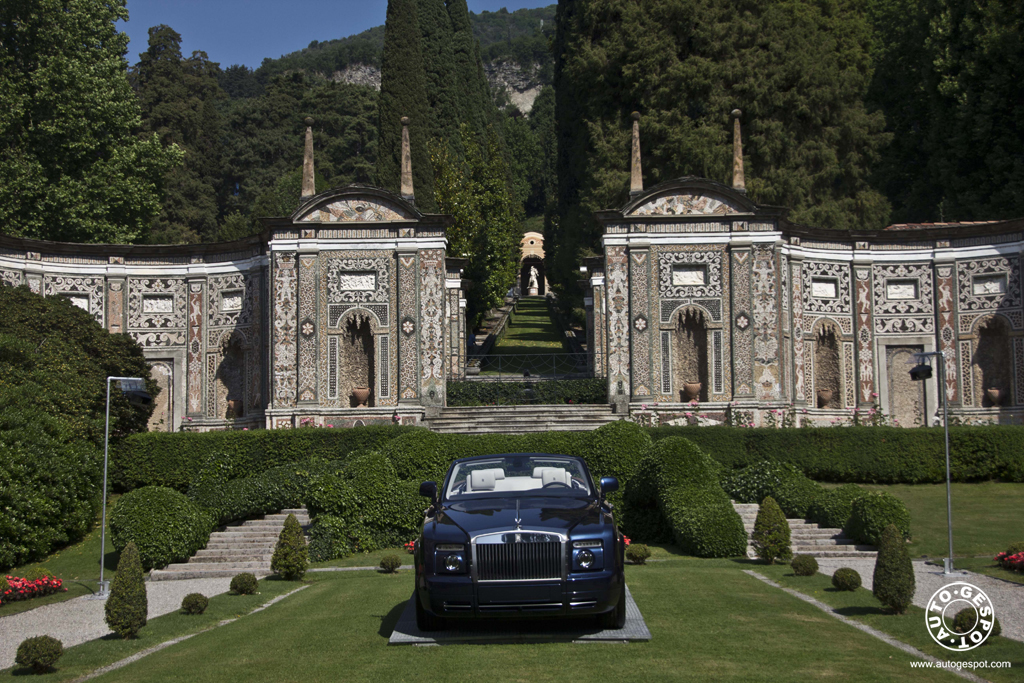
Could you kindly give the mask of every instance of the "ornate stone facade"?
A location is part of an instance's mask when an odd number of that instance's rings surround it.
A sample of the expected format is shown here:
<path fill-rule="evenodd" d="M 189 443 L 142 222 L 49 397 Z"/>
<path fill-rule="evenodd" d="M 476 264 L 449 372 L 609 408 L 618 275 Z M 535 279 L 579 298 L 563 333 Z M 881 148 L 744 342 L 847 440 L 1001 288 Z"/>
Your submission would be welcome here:
<path fill-rule="evenodd" d="M 8 286 L 26 285 L 45 296 L 65 296 L 113 332 L 129 333 L 143 348 L 161 390 L 150 428 L 156 430 L 200 430 L 262 426 L 280 428 L 309 424 L 341 426 L 372 423 L 415 423 L 444 403 L 447 379 L 465 377 L 465 311 L 460 268 L 445 265 L 447 216 L 422 214 L 401 198 L 373 188 L 353 186 L 308 197 L 291 217 L 266 220 L 268 238 L 201 246 L 147 247 L 111 245 L 67 245 L 0 237 L 0 282 Z M 369 391 L 364 405 L 356 397 L 359 386 Z"/>
<path fill-rule="evenodd" d="M 598 212 L 596 218 L 603 228 L 603 259 L 588 259 L 588 339 L 595 375 L 607 377 L 610 400 L 627 396 L 633 410 L 645 405 L 668 421 L 692 408 L 682 385 L 702 383 L 697 410 L 713 423 L 736 409 L 760 422 L 766 410 L 790 409 L 814 425 L 850 420 L 851 410 L 866 411 L 876 407 L 905 426 L 933 421 L 937 410 L 937 375 L 925 385 L 909 381 L 907 361 L 918 352 L 944 352 L 945 396 L 952 413 L 967 423 L 1024 422 L 1024 305 L 1020 271 L 1024 240 L 1024 221 L 900 227 L 860 234 L 813 229 L 788 223 L 785 209 L 758 206 L 740 192 L 711 181 L 685 177 L 642 192 L 621 209 Z"/>

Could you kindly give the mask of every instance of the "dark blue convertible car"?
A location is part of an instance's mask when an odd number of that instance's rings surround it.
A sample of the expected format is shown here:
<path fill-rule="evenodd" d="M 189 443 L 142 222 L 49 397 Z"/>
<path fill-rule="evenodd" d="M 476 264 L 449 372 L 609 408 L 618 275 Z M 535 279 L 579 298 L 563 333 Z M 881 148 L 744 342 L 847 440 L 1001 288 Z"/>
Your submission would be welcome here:
<path fill-rule="evenodd" d="M 440 489 L 435 482 L 423 482 L 419 492 L 432 500 L 415 551 L 415 602 L 418 627 L 425 631 L 444 629 L 447 620 L 493 616 L 520 617 L 595 615 L 604 628 L 623 628 L 626 606 L 623 570 L 624 544 L 604 495 L 619 488 L 616 478 L 604 478 L 596 486 L 583 459 L 577 457 L 536 453 L 481 456 L 454 461 Z"/>

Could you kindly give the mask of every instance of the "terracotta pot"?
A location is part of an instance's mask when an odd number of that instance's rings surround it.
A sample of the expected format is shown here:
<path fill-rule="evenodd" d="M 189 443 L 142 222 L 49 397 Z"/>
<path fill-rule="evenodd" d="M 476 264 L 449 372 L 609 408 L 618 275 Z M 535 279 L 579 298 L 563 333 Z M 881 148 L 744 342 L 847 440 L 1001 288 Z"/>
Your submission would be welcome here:
<path fill-rule="evenodd" d="M 699 397 L 702 386 L 702 382 L 683 382 L 683 401 L 690 401 L 699 399 Z"/>
<path fill-rule="evenodd" d="M 832 399 L 833 395 L 833 391 L 830 389 L 820 389 L 817 391 L 818 405 L 819 408 L 827 408 Z"/>
<path fill-rule="evenodd" d="M 371 390 L 367 387 L 355 387 L 352 392 L 353 397 L 357 403 L 357 407 L 367 407 L 366 404 Z"/>
<path fill-rule="evenodd" d="M 985 392 L 990 401 L 993 406 L 997 406 L 1001 405 L 1005 393 L 1003 389 L 993 387 L 985 390 Z"/>
<path fill-rule="evenodd" d="M 227 418 L 242 418 L 244 413 L 243 408 L 243 402 L 240 400 L 227 400 Z"/>

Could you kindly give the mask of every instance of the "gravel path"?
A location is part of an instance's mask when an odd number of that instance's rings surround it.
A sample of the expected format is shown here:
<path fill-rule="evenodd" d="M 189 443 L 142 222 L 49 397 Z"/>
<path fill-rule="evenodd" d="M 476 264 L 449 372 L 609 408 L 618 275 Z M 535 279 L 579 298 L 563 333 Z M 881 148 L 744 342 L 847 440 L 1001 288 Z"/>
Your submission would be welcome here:
<path fill-rule="evenodd" d="M 23 613 L 0 618 L 0 670 L 13 666 L 18 645 L 26 638 L 39 635 L 49 635 L 61 640 L 65 649 L 103 636 L 111 632 L 104 620 L 104 601 L 85 596 L 37 608 Z M 146 582 L 149 619 L 178 610 L 185 595 L 195 592 L 211 597 L 228 591 L 231 577 L 169 581 Z"/>
<path fill-rule="evenodd" d="M 929 599 L 941 586 L 959 581 L 970 583 L 982 589 L 992 601 L 996 615 L 1002 627 L 1002 635 L 1024 643 L 1024 585 L 1011 583 L 976 573 L 968 572 L 945 576 L 941 567 L 926 564 L 922 561 L 912 561 L 915 573 L 916 588 L 913 604 L 925 608 Z M 839 567 L 849 567 L 854 569 L 860 574 L 863 587 L 871 590 L 874 567 L 874 558 L 838 558 L 832 559 L 818 558 L 819 572 L 829 576 Z"/>

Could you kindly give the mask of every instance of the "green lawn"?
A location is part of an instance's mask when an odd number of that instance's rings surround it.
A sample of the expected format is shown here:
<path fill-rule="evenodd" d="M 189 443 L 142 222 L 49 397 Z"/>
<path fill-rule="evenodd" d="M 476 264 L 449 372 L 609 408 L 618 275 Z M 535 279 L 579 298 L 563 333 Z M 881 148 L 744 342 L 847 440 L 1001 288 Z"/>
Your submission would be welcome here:
<path fill-rule="evenodd" d="M 522 297 L 516 305 L 506 333 L 494 347 L 492 353 L 501 355 L 516 354 L 557 353 L 564 351 L 562 339 L 563 334 L 551 318 L 546 300 L 542 297 Z"/>
<path fill-rule="evenodd" d="M 1011 582 L 1020 584 L 1024 584 L 1024 573 L 1012 571 L 1005 569 L 996 563 L 990 555 L 985 557 L 959 558 L 955 558 L 954 565 L 955 569 L 963 569 Z M 940 567 L 942 563 L 938 563 Z"/>
<path fill-rule="evenodd" d="M 1024 526 L 1021 522 L 1024 508 L 1024 483 L 981 482 L 952 484 L 954 557 L 993 556 L 1014 542 L 1024 541 Z M 946 484 L 921 484 L 917 485 L 865 485 L 866 489 L 885 491 L 897 496 L 906 504 L 911 516 L 911 541 L 909 548 L 912 557 L 942 558 L 948 555 L 946 496 Z"/>
<path fill-rule="evenodd" d="M 838 591 L 831 586 L 831 577 L 818 573 L 810 577 L 796 577 L 788 566 L 780 565 L 767 566 L 761 565 L 752 568 L 782 585 L 811 596 L 837 609 L 840 613 L 869 625 L 942 660 L 957 661 L 1011 661 L 1011 669 L 979 669 L 974 671 L 983 678 L 996 682 L 1021 680 L 1021 672 L 1024 667 L 1024 644 L 1002 637 L 992 637 L 983 646 L 967 652 L 953 652 L 938 646 L 931 638 L 925 625 L 925 610 L 912 606 L 906 614 L 898 616 L 884 612 L 870 591 L 862 588 L 852 592 Z"/>
<path fill-rule="evenodd" d="M 43 567 L 62 580 L 67 591 L 39 598 L 0 605 L 0 617 L 7 616 L 26 611 L 45 605 L 70 599 L 95 592 L 98 588 L 99 572 L 100 542 L 99 517 L 97 517 L 96 526 L 82 541 L 64 548 L 39 561 L 4 571 L 4 575 L 23 576 L 27 570 L 37 567 Z M 119 555 L 113 548 L 108 525 L 106 543 L 107 551 L 104 558 L 104 580 L 113 580 Z M 113 503 L 108 501 L 108 516 Z M 116 500 L 117 496 L 113 496 L 111 500 Z"/>
<path fill-rule="evenodd" d="M 625 645 L 589 644 L 476 645 L 433 648 L 389 647 L 386 642 L 412 591 L 412 571 L 389 575 L 370 572 L 309 573 L 311 587 L 268 609 L 156 653 L 105 676 L 104 681 L 265 681 L 432 680 L 559 681 L 595 678 L 626 681 L 689 680 L 785 681 L 812 678 L 838 678 L 856 681 L 955 680 L 950 674 L 910 668 L 911 657 L 826 615 L 799 600 L 742 573 L 747 564 L 733 561 L 683 558 L 661 549 L 665 561 L 627 569 L 627 581 L 653 635 L 652 642 Z M 100 661 L 94 642 L 69 651 L 70 662 Z M 82 672 L 78 667 L 73 673 L 59 673 L 62 681 Z"/>

